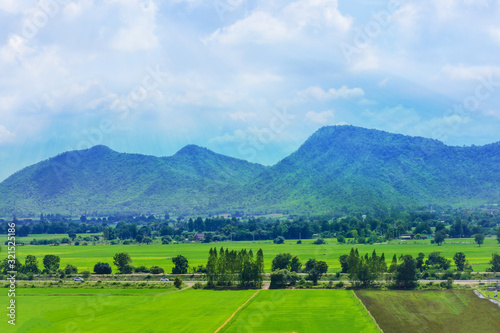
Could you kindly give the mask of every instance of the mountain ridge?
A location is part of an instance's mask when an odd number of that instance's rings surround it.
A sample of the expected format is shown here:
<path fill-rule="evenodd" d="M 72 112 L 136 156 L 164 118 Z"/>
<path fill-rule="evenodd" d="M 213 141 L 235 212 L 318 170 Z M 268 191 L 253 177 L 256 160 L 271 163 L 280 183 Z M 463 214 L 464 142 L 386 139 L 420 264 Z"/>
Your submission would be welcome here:
<path fill-rule="evenodd" d="M 479 146 L 448 146 L 437 140 L 351 126 L 325 126 L 313 133 L 297 150 L 274 165 L 269 167 L 216 153 L 204 147 L 188 145 L 180 149 L 172 156 L 160 157 L 137 154 L 119 153 L 105 146 L 95 146 L 86 150 L 66 152 L 18 171 L 0 183 L 0 215 L 51 213 L 77 214 L 88 211 L 111 212 L 120 211 L 198 213 L 218 213 L 230 211 L 262 212 L 271 211 L 306 213 L 368 211 L 383 209 L 415 207 L 433 205 L 472 206 L 498 200 L 500 196 L 500 142 Z"/>

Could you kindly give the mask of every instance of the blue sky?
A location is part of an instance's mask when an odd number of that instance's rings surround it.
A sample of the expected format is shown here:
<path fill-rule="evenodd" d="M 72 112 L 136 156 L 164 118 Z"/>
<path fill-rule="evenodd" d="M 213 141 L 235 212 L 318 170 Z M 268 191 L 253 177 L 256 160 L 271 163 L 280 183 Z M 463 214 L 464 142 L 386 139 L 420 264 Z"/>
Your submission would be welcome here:
<path fill-rule="evenodd" d="M 147 1 L 137 0 L 57 0 L 35 1 L 0 0 L 0 181 L 24 167 L 68 150 L 83 149 L 96 144 L 104 144 L 117 151 L 169 156 L 188 144 L 196 144 L 226 155 L 271 165 L 290 154 L 316 130 L 325 125 L 349 124 L 410 135 L 434 138 L 451 145 L 479 145 L 500 141 L 500 1 L 476 0 L 361 1 L 305 0 L 292 1 L 198 0 Z"/>

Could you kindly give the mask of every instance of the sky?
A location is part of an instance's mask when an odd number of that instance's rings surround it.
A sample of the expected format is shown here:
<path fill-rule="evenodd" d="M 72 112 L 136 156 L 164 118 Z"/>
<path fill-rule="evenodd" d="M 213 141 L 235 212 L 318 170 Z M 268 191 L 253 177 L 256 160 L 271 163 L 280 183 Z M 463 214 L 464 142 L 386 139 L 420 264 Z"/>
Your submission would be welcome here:
<path fill-rule="evenodd" d="M 320 127 L 330 125 L 351 125 L 437 139 L 449 145 L 481 145 L 500 141 L 500 0 L 391 0 L 387 1 L 329 0 L 267 1 L 225 0 L 73 0 L 0 0 L 0 181 L 22 168 L 69 150 L 86 149 L 100 143 L 120 152 L 170 156 L 188 144 L 196 144 L 226 155 L 266 165 L 273 165 L 294 151 Z"/>

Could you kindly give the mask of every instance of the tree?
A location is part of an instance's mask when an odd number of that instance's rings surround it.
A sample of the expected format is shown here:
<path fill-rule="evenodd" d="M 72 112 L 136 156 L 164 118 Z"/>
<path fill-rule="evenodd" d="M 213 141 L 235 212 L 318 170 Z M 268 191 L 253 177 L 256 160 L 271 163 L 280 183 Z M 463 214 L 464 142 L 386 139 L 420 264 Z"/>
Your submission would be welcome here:
<path fill-rule="evenodd" d="M 348 255 L 342 255 L 339 257 L 339 261 L 341 266 L 341 273 L 348 273 L 349 268 L 348 263 Z"/>
<path fill-rule="evenodd" d="M 164 273 L 164 269 L 158 266 L 152 266 L 149 270 L 150 273 L 155 274 L 162 274 Z"/>
<path fill-rule="evenodd" d="M 402 263 L 397 266 L 396 271 L 394 275 L 394 283 L 397 288 L 404 289 L 414 289 L 418 284 L 418 271 L 416 266 L 417 264 L 416 260 L 410 255 L 406 255 L 401 257 Z"/>
<path fill-rule="evenodd" d="M 498 253 L 493 253 L 492 255 L 492 259 L 490 262 L 490 264 L 493 266 L 487 270 L 489 271 L 492 272 L 500 272 L 500 255 L 496 254 Z"/>
<path fill-rule="evenodd" d="M 299 273 L 301 269 L 302 265 L 302 264 L 298 256 L 294 256 L 291 260 L 290 265 L 290 271 L 296 272 Z"/>
<path fill-rule="evenodd" d="M 71 238 L 71 239 L 73 242 L 76 237 L 77 237 L 76 233 L 72 232 L 70 232 L 69 234 L 68 232 L 68 237 Z"/>
<path fill-rule="evenodd" d="M 416 266 L 421 272 L 424 268 L 424 262 L 425 254 L 423 253 L 419 253 L 417 258 L 416 261 Z"/>
<path fill-rule="evenodd" d="M 318 281 L 324 273 L 325 274 L 328 270 L 328 266 L 325 261 L 317 261 L 314 259 L 309 259 L 308 263 L 312 261 L 312 266 L 310 263 L 308 266 L 306 262 L 306 267 L 311 267 L 310 269 L 306 271 L 308 273 L 308 278 L 313 281 L 313 284 L 316 285 Z"/>
<path fill-rule="evenodd" d="M 282 270 L 277 270 L 272 272 L 270 276 L 271 280 L 270 287 L 270 289 L 274 289 L 283 288 L 289 285 L 291 285 L 291 286 L 295 285 L 298 280 L 298 276 L 296 272 L 291 272 L 285 269 L 280 269 Z"/>
<path fill-rule="evenodd" d="M 434 251 L 429 254 L 428 259 L 425 263 L 428 266 L 430 266 L 435 269 L 440 269 L 447 270 L 451 265 L 451 261 L 440 255 L 440 252 L 436 251 Z"/>
<path fill-rule="evenodd" d="M 97 274 L 110 274 L 112 273 L 112 269 L 110 265 L 107 263 L 98 262 L 94 267 L 94 273 Z"/>
<path fill-rule="evenodd" d="M 320 238 L 316 239 L 313 243 L 313 244 L 318 245 L 326 244 L 325 243 L 325 242 L 323 238 Z"/>
<path fill-rule="evenodd" d="M 277 238 L 273 240 L 274 244 L 283 244 L 285 240 L 286 239 L 282 236 L 278 236 Z"/>
<path fill-rule="evenodd" d="M 344 244 L 345 242 L 345 237 L 341 235 L 340 234 L 337 238 L 337 242 L 340 244 Z"/>
<path fill-rule="evenodd" d="M 149 237 L 144 237 L 142 241 L 143 243 L 148 244 L 152 243 L 152 239 Z"/>
<path fill-rule="evenodd" d="M 59 269 L 60 261 L 60 257 L 59 257 L 55 255 L 45 255 L 44 259 L 43 260 L 43 264 L 45 268 L 46 272 L 51 273 L 51 272 L 55 272 Z"/>
<path fill-rule="evenodd" d="M 23 267 L 23 273 L 30 273 L 37 274 L 39 273 L 38 262 L 35 256 L 33 255 L 27 255 L 25 259 L 25 264 Z"/>
<path fill-rule="evenodd" d="M 454 255 L 453 259 L 457 268 L 457 271 L 463 271 L 465 266 L 466 260 L 466 256 L 463 252 L 459 252 Z"/>
<path fill-rule="evenodd" d="M 180 277 L 176 276 L 178 277 L 175 277 L 174 282 L 174 286 L 179 289 L 181 289 L 183 281 Z"/>
<path fill-rule="evenodd" d="M 292 255 L 289 253 L 279 253 L 272 261 L 272 271 L 284 269 L 290 270 L 290 264 L 292 259 Z"/>
<path fill-rule="evenodd" d="M 177 257 L 172 258 L 172 262 L 174 263 L 174 267 L 172 269 L 172 274 L 186 274 L 188 270 L 189 265 L 188 264 L 188 259 L 181 255 L 175 256 Z"/>
<path fill-rule="evenodd" d="M 497 242 L 500 243 L 500 226 L 497 230 Z"/>
<path fill-rule="evenodd" d="M 127 253 L 118 253 L 113 256 L 114 261 L 113 262 L 117 267 L 121 274 L 128 274 L 132 272 L 133 268 L 134 267 L 130 264 L 132 261 L 129 254 Z"/>
<path fill-rule="evenodd" d="M 479 246 L 480 247 L 484 242 L 485 236 L 483 234 L 479 233 L 475 235 L 475 241 Z"/>
<path fill-rule="evenodd" d="M 73 274 L 77 274 L 78 270 L 76 266 L 69 264 L 64 268 L 64 273 L 69 276 Z"/>
<path fill-rule="evenodd" d="M 434 239 L 436 244 L 439 246 L 443 243 L 446 238 L 447 235 L 445 230 L 443 229 L 435 233 Z"/>

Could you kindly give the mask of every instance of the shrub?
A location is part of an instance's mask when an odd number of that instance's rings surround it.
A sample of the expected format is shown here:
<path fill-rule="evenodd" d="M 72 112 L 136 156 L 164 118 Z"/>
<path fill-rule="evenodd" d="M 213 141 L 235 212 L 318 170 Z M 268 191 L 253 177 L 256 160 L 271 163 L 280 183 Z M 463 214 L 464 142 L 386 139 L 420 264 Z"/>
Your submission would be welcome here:
<path fill-rule="evenodd" d="M 149 271 L 150 273 L 155 274 L 162 274 L 164 273 L 164 269 L 158 266 L 152 266 Z"/>
<path fill-rule="evenodd" d="M 89 278 L 91 273 L 88 271 L 82 271 L 81 273 L 83 278 L 85 278 L 85 279 Z"/>
<path fill-rule="evenodd" d="M 177 276 L 174 280 L 174 286 L 179 289 L 181 289 L 182 285 L 183 282 L 181 278 Z"/>
<path fill-rule="evenodd" d="M 69 276 L 73 274 L 77 274 L 78 270 L 76 266 L 69 264 L 64 268 L 64 273 L 68 275 Z"/>
<path fill-rule="evenodd" d="M 283 244 L 285 240 L 285 238 L 283 236 L 279 236 L 273 240 L 274 244 Z"/>
<path fill-rule="evenodd" d="M 202 283 L 198 282 L 197 282 L 191 287 L 194 289 L 204 289 L 205 287 Z"/>
<path fill-rule="evenodd" d="M 340 289 L 344 287 L 344 283 L 341 281 L 340 281 L 336 283 L 334 287 L 336 289 Z"/>
<path fill-rule="evenodd" d="M 298 239 L 297 244 L 302 244 L 302 242 L 303 241 L 299 240 Z"/>
<path fill-rule="evenodd" d="M 94 272 L 97 274 L 111 274 L 112 270 L 112 269 L 108 263 L 104 263 L 100 262 L 94 266 Z"/>
<path fill-rule="evenodd" d="M 318 245 L 325 244 L 325 241 L 321 238 L 316 239 L 313 243 L 314 244 Z"/>
<path fill-rule="evenodd" d="M 150 271 L 144 266 L 137 266 L 139 267 L 135 267 L 134 271 L 137 273 L 147 273 Z"/>

